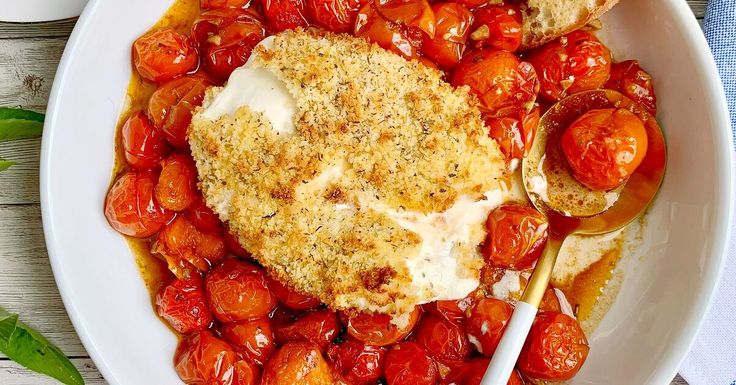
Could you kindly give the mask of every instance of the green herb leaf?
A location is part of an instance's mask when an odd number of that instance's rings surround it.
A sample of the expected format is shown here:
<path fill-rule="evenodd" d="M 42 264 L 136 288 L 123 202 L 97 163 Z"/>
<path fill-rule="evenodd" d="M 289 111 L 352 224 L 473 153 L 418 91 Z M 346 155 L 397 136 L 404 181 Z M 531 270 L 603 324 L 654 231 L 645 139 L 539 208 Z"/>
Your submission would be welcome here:
<path fill-rule="evenodd" d="M 7 170 L 7 169 L 16 164 L 16 162 L 10 161 L 0 158 L 0 172 Z"/>
<path fill-rule="evenodd" d="M 43 127 L 44 115 L 36 112 L 14 108 L 0 107 L 0 142 L 5 141 L 30 138 L 35 138 L 41 135 Z"/>
<path fill-rule="evenodd" d="M 39 333 L 18 320 L 18 315 L 9 313 L 0 307 L 0 352 L 6 355 L 12 360 L 29 369 L 52 377 L 67 385 L 84 385 L 84 381 L 77 369 L 62 352 Z"/>

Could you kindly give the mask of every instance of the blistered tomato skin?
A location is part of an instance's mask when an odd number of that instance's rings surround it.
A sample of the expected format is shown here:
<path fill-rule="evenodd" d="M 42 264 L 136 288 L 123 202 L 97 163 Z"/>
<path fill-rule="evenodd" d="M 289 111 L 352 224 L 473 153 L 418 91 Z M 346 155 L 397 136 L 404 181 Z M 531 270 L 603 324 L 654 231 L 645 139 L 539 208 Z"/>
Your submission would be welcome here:
<path fill-rule="evenodd" d="M 188 149 L 188 145 L 186 135 L 188 127 L 191 122 L 193 110 L 202 104 L 205 91 L 211 83 L 205 77 L 193 75 L 175 79 L 162 85 L 154 92 L 149 100 L 148 109 L 148 116 L 157 128 L 163 130 L 170 144 L 178 149 Z"/>
<path fill-rule="evenodd" d="M 420 314 L 420 310 L 417 306 L 409 317 L 409 322 L 405 327 L 399 328 L 395 325 L 391 323 L 391 316 L 385 314 L 377 313 L 370 314 L 366 313 L 362 313 L 352 316 L 342 315 L 343 322 L 347 329 L 348 334 L 354 338 L 371 345 L 384 346 L 390 345 L 402 340 L 407 337 L 416 324 Z"/>
<path fill-rule="evenodd" d="M 422 41 L 424 32 L 414 27 L 410 27 L 386 20 L 377 11 L 373 2 L 369 2 L 361 8 L 356 18 L 354 30 L 355 37 L 362 37 L 377 44 L 383 48 L 393 52 L 407 59 L 415 59 L 419 58 Z"/>
<path fill-rule="evenodd" d="M 529 55 L 528 60 L 535 68 L 539 76 L 541 87 L 540 95 L 549 101 L 554 102 L 578 92 L 601 88 L 605 84 L 609 77 L 611 69 L 611 52 L 596 37 L 589 33 L 581 31 L 576 31 L 571 33 L 532 51 Z"/>
<path fill-rule="evenodd" d="M 456 324 L 461 324 L 465 318 L 467 311 L 474 305 L 475 299 L 470 296 L 460 300 L 450 300 L 436 301 L 422 306 L 427 312 L 434 315 Z"/>
<path fill-rule="evenodd" d="M 474 12 L 475 20 L 472 27 L 471 39 L 472 43 L 475 48 L 489 47 L 506 51 L 513 52 L 517 51 L 521 46 L 523 37 L 522 24 L 522 17 L 517 7 L 512 5 L 500 5 L 484 7 L 479 9 Z"/>
<path fill-rule="evenodd" d="M 486 372 L 487 368 L 490 364 L 490 360 L 486 358 L 477 358 L 470 361 L 468 370 L 465 378 L 461 385 L 480 385 L 482 379 Z M 524 385 L 524 381 L 517 371 L 513 371 L 507 385 Z"/>
<path fill-rule="evenodd" d="M 347 33 L 352 32 L 356 17 L 362 5 L 367 2 L 364 0 L 306 0 L 306 3 L 310 21 L 314 24 L 334 33 Z"/>
<path fill-rule="evenodd" d="M 175 279 L 160 290 L 157 295 L 155 301 L 157 312 L 160 317 L 167 321 L 172 328 L 182 334 L 188 334 L 198 330 L 206 329 L 212 324 L 213 318 L 207 305 L 201 278 L 197 277 L 187 280 Z"/>
<path fill-rule="evenodd" d="M 576 180 L 593 190 L 604 191 L 616 188 L 623 184 L 641 163 L 646 155 L 648 143 L 646 129 L 642 121 L 633 113 L 625 109 L 603 109 L 589 111 L 580 117 L 567 128 L 561 137 L 560 142 L 563 152 Z"/>
<path fill-rule="evenodd" d="M 279 302 L 293 310 L 308 310 L 319 306 L 321 302 L 317 299 L 298 292 L 288 287 L 277 280 L 271 279 L 269 281 L 269 287 L 279 301 Z"/>
<path fill-rule="evenodd" d="M 162 168 L 160 173 L 158 182 L 155 188 L 155 194 L 156 198 L 163 207 L 173 211 L 182 211 L 188 208 L 198 197 L 198 193 L 196 185 L 197 177 L 197 171 L 193 160 L 187 155 L 175 153 L 171 155 L 161 162 Z"/>
<path fill-rule="evenodd" d="M 270 319 L 263 317 L 255 320 L 224 324 L 220 327 L 220 331 L 224 339 L 230 343 L 249 360 L 259 365 L 264 365 L 276 350 L 275 338 Z"/>
<path fill-rule="evenodd" d="M 174 217 L 174 213 L 164 208 L 156 201 L 154 191 L 157 180 L 157 175 L 151 172 L 143 171 L 130 171 L 120 175 L 108 192 L 105 201 L 105 215 L 112 228 L 122 234 L 133 237 L 144 238 L 155 234 Z"/>
<path fill-rule="evenodd" d="M 261 10 L 267 22 L 269 29 L 275 33 L 290 29 L 294 29 L 298 27 L 302 27 L 306 28 L 309 24 L 306 15 L 307 15 L 306 4 L 305 0 L 260 0 Z"/>
<path fill-rule="evenodd" d="M 276 307 L 276 299 L 267 286 L 265 274 L 256 266 L 246 262 L 233 259 L 226 259 L 223 263 L 210 271 L 205 280 L 206 291 L 211 309 L 216 318 L 222 322 L 231 322 L 252 320 L 266 316 Z"/>
<path fill-rule="evenodd" d="M 435 16 L 427 0 L 377 0 L 374 2 L 376 10 L 381 17 L 389 22 L 398 24 L 404 26 L 417 28 L 432 39 L 435 35 L 436 22 Z"/>
<path fill-rule="evenodd" d="M 171 271 L 180 278 L 189 276 L 192 272 L 186 269 L 192 267 L 201 272 L 205 272 L 225 257 L 226 253 L 223 239 L 219 234 L 205 233 L 199 230 L 187 219 L 183 216 L 178 216 L 159 233 L 157 241 L 153 248 L 155 252 L 161 254 L 168 263 Z M 179 271 L 180 267 L 183 271 Z"/>
<path fill-rule="evenodd" d="M 318 346 L 312 343 L 304 341 L 290 342 L 281 347 L 273 357 L 268 362 L 264 368 L 261 385 L 318 385 L 333 384 L 334 378 L 331 369 L 319 350 Z"/>
<path fill-rule="evenodd" d="M 456 324 L 436 316 L 423 316 L 414 337 L 417 342 L 423 346 L 433 357 L 442 359 L 463 360 L 467 358 L 471 351 L 470 344 L 464 329 Z"/>
<path fill-rule="evenodd" d="M 484 255 L 494 266 L 519 270 L 530 268 L 542 253 L 548 236 L 548 225 L 545 217 L 535 209 L 527 205 L 515 204 L 505 204 L 493 210 L 489 215 L 486 222 L 487 237 L 481 248 Z"/>
<path fill-rule="evenodd" d="M 439 377 L 436 363 L 423 347 L 419 344 L 415 342 L 402 342 L 391 347 L 388 352 L 385 360 L 384 369 L 385 377 L 388 385 L 433 385 L 437 383 Z"/>
<path fill-rule="evenodd" d="M 231 384 L 237 357 L 236 353 L 229 344 L 213 335 L 208 331 L 200 331 L 182 340 L 177 348 L 174 359 L 175 369 L 181 380 L 188 384 Z"/>
<path fill-rule="evenodd" d="M 236 362 L 234 366 L 233 377 L 231 385 L 257 385 L 260 378 L 259 368 L 253 363 L 245 360 L 241 360 Z"/>
<path fill-rule="evenodd" d="M 656 115 L 657 111 L 657 101 L 654 89 L 652 76 L 649 73 L 642 69 L 638 61 L 634 60 L 623 61 L 612 65 L 610 78 L 606 84 L 606 88 L 617 90 L 628 97 L 644 106 L 647 111 L 652 115 Z"/>
<path fill-rule="evenodd" d="M 198 230 L 208 233 L 223 233 L 223 227 L 217 215 L 206 205 L 202 196 L 198 194 L 197 198 L 191 203 L 185 212 L 185 215 Z"/>
<path fill-rule="evenodd" d="M 469 340 L 476 348 L 480 353 L 487 357 L 492 356 L 496 349 L 507 324 L 510 319 L 513 312 L 513 307 L 504 301 L 493 298 L 486 298 L 480 300 L 472 310 L 466 324 L 467 331 Z"/>
<path fill-rule="evenodd" d="M 152 123 L 143 112 L 139 111 L 130 116 L 123 126 L 121 132 L 124 155 L 127 164 L 134 168 L 141 169 L 154 169 L 160 167 L 160 163 L 167 154 L 169 150 L 164 134 L 159 130 L 154 127 Z"/>
<path fill-rule="evenodd" d="M 317 344 L 323 352 L 329 343 L 336 338 L 340 331 L 341 325 L 337 315 L 334 311 L 328 310 L 318 310 L 320 311 L 309 312 L 303 315 L 291 324 L 279 326 L 275 330 L 277 341 L 281 344 L 291 341 L 305 340 Z"/>
<path fill-rule="evenodd" d="M 244 9 L 250 7 L 251 0 L 200 0 L 200 7 L 202 10 L 223 9 Z"/>
<path fill-rule="evenodd" d="M 162 83 L 196 69 L 198 62 L 197 52 L 190 38 L 171 29 L 162 29 L 138 38 L 133 45 L 133 63 L 137 71 L 145 79 L 157 83 Z"/>
<path fill-rule="evenodd" d="M 528 154 L 531 149 L 540 119 L 540 111 L 539 107 L 534 107 L 529 113 L 521 111 L 517 114 L 496 118 L 490 118 L 486 120 L 486 124 L 489 128 L 489 136 L 497 142 L 508 163 L 514 159 L 521 160 Z"/>
<path fill-rule="evenodd" d="M 383 365 L 387 350 L 383 347 L 368 345 L 353 339 L 349 339 L 345 342 L 330 345 L 327 350 L 327 357 L 332 366 L 341 377 L 354 385 L 366 385 L 373 384 L 382 377 L 383 369 Z"/>
<path fill-rule="evenodd" d="M 587 338 L 576 320 L 564 314 L 551 312 L 545 312 L 538 315 L 533 324 L 516 366 L 524 375 L 534 378 L 547 381 L 565 381 L 571 379 L 580 369 L 588 356 L 589 348 Z"/>
<path fill-rule="evenodd" d="M 427 35 L 423 35 L 422 53 L 431 59 L 441 67 L 445 69 L 449 69 L 455 66 L 459 61 L 465 51 L 468 37 L 473 19 L 473 14 L 460 4 L 450 2 L 433 4 L 432 9 L 435 15 L 436 21 L 436 28 L 434 37 L 432 38 Z"/>

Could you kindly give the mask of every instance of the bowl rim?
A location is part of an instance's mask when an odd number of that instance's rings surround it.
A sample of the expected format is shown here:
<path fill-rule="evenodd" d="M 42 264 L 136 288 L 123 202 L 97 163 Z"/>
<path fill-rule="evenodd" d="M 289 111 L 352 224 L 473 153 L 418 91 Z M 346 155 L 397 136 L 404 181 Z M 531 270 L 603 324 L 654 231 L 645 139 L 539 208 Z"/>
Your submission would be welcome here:
<path fill-rule="evenodd" d="M 696 338 L 711 305 L 726 262 L 728 243 L 734 224 L 733 220 L 736 172 L 732 129 L 724 89 L 715 62 L 701 29 L 686 0 L 667 0 L 677 23 L 685 30 L 685 38 L 682 44 L 691 50 L 698 59 L 696 63 L 704 73 L 708 74 L 704 88 L 711 101 L 709 113 L 713 119 L 717 169 L 715 174 L 717 195 L 714 204 L 719 217 L 713 237 L 714 243 L 712 254 L 716 257 L 703 274 L 707 283 L 701 286 L 696 303 L 685 322 L 681 333 L 674 339 L 673 348 L 664 354 L 660 363 L 650 377 L 649 384 L 669 384 L 674 377 Z M 56 230 L 53 223 L 52 188 L 49 171 L 52 160 L 51 150 L 54 139 L 57 116 L 60 108 L 60 96 L 65 87 L 73 58 L 79 49 L 102 0 L 91 0 L 82 13 L 69 39 L 60 62 L 50 95 L 41 149 L 40 168 L 40 191 L 43 226 L 49 257 L 54 277 L 67 313 L 82 343 L 102 375 L 112 384 L 119 384 L 118 380 L 111 376 L 113 372 L 88 333 L 82 313 L 77 308 L 71 295 L 70 279 L 62 273 L 63 258 L 57 250 Z"/>

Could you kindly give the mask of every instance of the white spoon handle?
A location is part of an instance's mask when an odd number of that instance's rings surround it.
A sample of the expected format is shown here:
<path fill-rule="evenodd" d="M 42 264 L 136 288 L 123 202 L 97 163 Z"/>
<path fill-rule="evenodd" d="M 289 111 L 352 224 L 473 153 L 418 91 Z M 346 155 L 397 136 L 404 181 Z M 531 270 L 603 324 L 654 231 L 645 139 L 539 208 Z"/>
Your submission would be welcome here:
<path fill-rule="evenodd" d="M 480 385 L 507 385 L 532 324 L 538 311 L 538 308 L 525 302 L 519 301 L 508 324 L 483 378 Z"/>

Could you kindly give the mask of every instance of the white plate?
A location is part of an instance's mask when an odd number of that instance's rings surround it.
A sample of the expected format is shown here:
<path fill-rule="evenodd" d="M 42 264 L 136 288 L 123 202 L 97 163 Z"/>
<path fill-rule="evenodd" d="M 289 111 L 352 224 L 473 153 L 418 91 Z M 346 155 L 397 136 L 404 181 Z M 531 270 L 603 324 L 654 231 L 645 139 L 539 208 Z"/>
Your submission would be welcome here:
<path fill-rule="evenodd" d="M 87 0 L 0 0 L 0 21 L 9 22 L 38 22 L 64 19 L 75 17 L 79 15 L 87 2 Z"/>
<path fill-rule="evenodd" d="M 723 264 L 733 198 L 730 127 L 721 85 L 709 49 L 685 0 L 622 1 L 605 19 L 604 39 L 611 45 L 618 59 L 637 57 L 654 76 L 661 108 L 660 119 L 669 144 L 669 170 L 661 192 L 649 216 L 642 258 L 628 258 L 623 265 L 628 271 L 618 298 L 596 333 L 591 338 L 592 354 L 574 384 L 668 385 L 695 336 L 707 309 Z M 139 0 L 111 1 L 93 0 L 81 17 L 65 51 L 52 91 L 43 141 L 41 165 L 41 187 L 44 228 L 52 265 L 65 305 L 83 343 L 108 381 L 113 385 L 180 384 L 171 364 L 176 339 L 155 316 L 132 256 L 122 238 L 107 225 L 101 208 L 112 170 L 114 130 L 130 76 L 130 44 L 168 8 L 170 0 Z"/>

